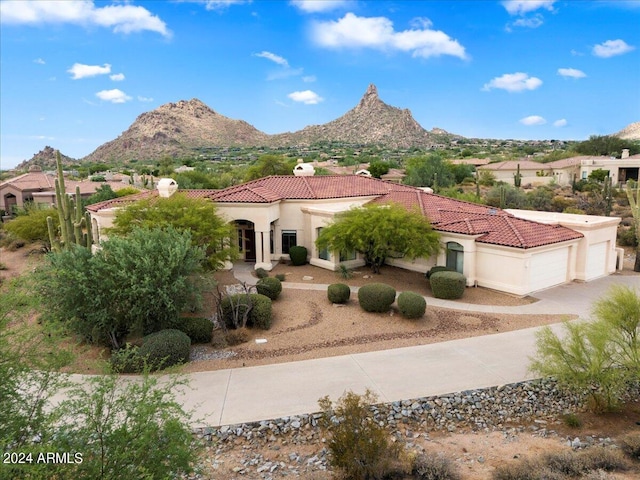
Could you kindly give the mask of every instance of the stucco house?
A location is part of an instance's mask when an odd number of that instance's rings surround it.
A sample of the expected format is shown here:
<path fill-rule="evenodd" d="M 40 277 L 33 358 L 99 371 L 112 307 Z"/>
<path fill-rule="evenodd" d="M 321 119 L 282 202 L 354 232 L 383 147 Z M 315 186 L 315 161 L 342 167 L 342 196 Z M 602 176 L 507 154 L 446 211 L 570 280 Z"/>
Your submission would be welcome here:
<path fill-rule="evenodd" d="M 496 180 L 512 184 L 519 165 L 522 185 L 530 185 L 534 186 L 545 185 L 553 182 L 562 186 L 571 185 L 574 180 L 587 179 L 592 171 L 600 169 L 608 171 L 614 185 L 625 183 L 628 179 L 638 180 L 640 167 L 640 155 L 629 155 L 629 149 L 622 150 L 621 158 L 602 156 L 578 156 L 547 163 L 541 163 L 523 159 L 493 163 L 477 167 L 478 172 L 489 171 L 495 176 Z"/>
<path fill-rule="evenodd" d="M 315 241 L 323 228 L 329 224 L 336 213 L 371 202 L 381 203 L 394 202 L 421 212 L 441 235 L 442 251 L 435 257 L 424 259 L 392 258 L 387 263 L 413 271 L 425 272 L 434 265 L 445 265 L 465 274 L 468 286 L 476 285 L 521 295 L 575 280 L 586 281 L 613 273 L 617 264 L 616 231 L 620 218 L 556 214 L 551 218 L 538 211 L 536 219 L 531 217 L 531 212 L 507 211 L 439 196 L 423 189 L 356 175 L 333 176 L 270 176 L 221 190 L 179 190 L 188 196 L 209 199 L 216 204 L 218 213 L 236 225 L 238 243 L 243 259 L 269 271 L 281 258 L 287 258 L 291 245 L 302 245 L 308 249 L 310 264 L 335 271 L 342 264 L 350 268 L 364 265 L 364 260 L 355 252 L 346 253 L 319 251 L 315 246 Z M 89 206 L 96 242 L 106 239 L 105 229 L 112 226 L 116 211 L 132 201 L 153 196 L 168 197 L 179 188 L 174 180 L 163 179 L 156 190 L 103 202 Z"/>

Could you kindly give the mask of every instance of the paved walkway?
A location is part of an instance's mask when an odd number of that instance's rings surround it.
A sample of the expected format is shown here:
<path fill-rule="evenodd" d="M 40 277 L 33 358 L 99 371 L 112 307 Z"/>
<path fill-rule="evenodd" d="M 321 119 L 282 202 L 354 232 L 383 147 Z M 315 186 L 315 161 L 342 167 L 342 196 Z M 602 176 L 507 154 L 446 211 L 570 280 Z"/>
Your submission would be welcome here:
<path fill-rule="evenodd" d="M 434 344 L 279 364 L 190 374 L 192 390 L 180 397 L 186 408 L 195 410 L 195 416 L 210 426 L 233 424 L 307 413 L 319 410 L 317 400 L 326 395 L 336 399 L 349 389 L 361 394 L 368 388 L 375 392 L 380 400 L 386 402 L 454 392 L 515 382 L 533 378 L 527 370 L 529 359 L 535 352 L 535 335 L 538 327 L 493 335 L 469 338 Z M 587 283 L 572 283 L 537 293 L 538 302 L 521 307 L 503 307 L 466 304 L 429 298 L 429 305 L 495 313 L 569 313 L 587 317 L 593 300 L 601 296 L 609 286 L 616 283 L 640 287 L 640 276 L 614 275 Z M 239 280 L 254 283 L 250 268 L 234 268 L 234 274 Z M 323 291 L 327 285 L 285 283 L 284 287 Z"/>

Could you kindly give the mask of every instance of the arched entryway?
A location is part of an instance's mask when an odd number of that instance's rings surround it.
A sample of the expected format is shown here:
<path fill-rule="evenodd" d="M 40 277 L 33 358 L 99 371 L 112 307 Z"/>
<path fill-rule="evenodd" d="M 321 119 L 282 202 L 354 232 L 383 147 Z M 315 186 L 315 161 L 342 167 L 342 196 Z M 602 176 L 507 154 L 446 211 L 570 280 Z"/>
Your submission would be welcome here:
<path fill-rule="evenodd" d="M 250 262 L 256 262 L 255 229 L 254 223 L 248 220 L 235 220 L 239 252 L 240 252 L 240 258 Z"/>
<path fill-rule="evenodd" d="M 447 242 L 446 247 L 446 266 L 448 269 L 463 273 L 464 263 L 464 249 L 462 245 L 456 242 Z"/>

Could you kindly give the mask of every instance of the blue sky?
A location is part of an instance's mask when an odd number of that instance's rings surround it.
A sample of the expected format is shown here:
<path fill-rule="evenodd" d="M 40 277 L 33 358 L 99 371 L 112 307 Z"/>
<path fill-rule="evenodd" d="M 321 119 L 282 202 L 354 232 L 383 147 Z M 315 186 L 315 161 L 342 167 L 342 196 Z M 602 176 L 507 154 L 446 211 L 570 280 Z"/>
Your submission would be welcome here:
<path fill-rule="evenodd" d="M 411 110 L 415 119 L 426 129 L 437 127 L 469 137 L 533 139 L 585 139 L 592 134 L 611 134 L 640 119 L 640 0 L 394 1 L 284 1 L 82 1 L 0 1 L 0 169 L 10 168 L 48 145 L 78 159 L 122 133 L 142 113 L 169 102 L 197 97 L 223 116 L 245 120 L 266 133 L 280 133 L 334 120 L 356 105 L 370 83 L 375 83 L 384 102 Z"/>

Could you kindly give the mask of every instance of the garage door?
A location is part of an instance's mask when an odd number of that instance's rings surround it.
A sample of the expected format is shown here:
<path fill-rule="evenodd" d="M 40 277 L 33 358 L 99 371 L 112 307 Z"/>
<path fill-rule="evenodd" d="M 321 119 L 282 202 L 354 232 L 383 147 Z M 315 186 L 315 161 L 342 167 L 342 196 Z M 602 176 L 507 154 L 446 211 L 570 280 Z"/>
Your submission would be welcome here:
<path fill-rule="evenodd" d="M 606 275 L 606 266 L 607 248 L 608 242 L 603 242 L 589 246 L 586 263 L 585 279 L 589 280 Z"/>
<path fill-rule="evenodd" d="M 533 255 L 530 262 L 530 287 L 531 291 L 535 291 L 565 283 L 567 278 L 568 254 L 569 248 L 561 248 L 563 249 L 540 253 Z"/>

